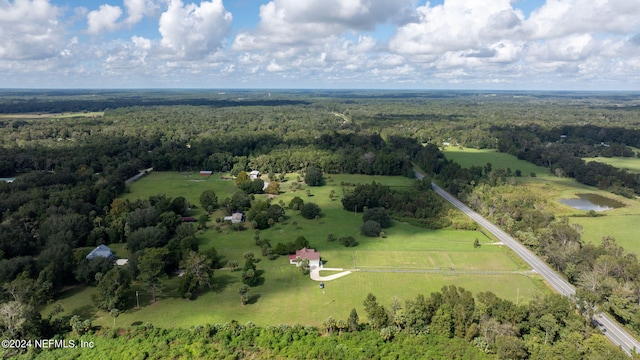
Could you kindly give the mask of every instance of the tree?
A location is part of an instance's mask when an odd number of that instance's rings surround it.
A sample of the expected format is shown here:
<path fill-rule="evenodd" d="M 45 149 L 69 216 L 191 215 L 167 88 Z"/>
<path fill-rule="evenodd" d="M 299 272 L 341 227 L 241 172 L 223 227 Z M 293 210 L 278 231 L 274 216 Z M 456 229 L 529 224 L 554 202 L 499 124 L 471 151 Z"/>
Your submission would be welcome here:
<path fill-rule="evenodd" d="M 172 202 L 171 203 L 171 211 L 182 216 L 188 215 L 189 214 L 191 205 L 189 203 L 184 197 L 180 196 L 175 198 L 174 198 Z"/>
<path fill-rule="evenodd" d="M 97 284 L 96 291 L 92 298 L 97 308 L 104 310 L 110 310 L 116 308 L 124 308 L 125 304 L 125 297 L 131 285 L 131 277 L 128 271 L 117 267 L 113 267 L 104 274 L 100 273 L 96 275 Z"/>
<path fill-rule="evenodd" d="M 115 329 L 116 325 L 116 318 L 119 316 L 120 312 L 117 308 L 114 308 L 110 310 L 110 314 L 113 319 L 113 326 Z"/>
<path fill-rule="evenodd" d="M 245 192 L 240 191 L 234 193 L 230 199 L 226 203 L 226 212 L 231 215 L 233 212 L 240 211 L 240 212 L 245 211 L 251 207 L 251 201 L 249 197 Z"/>
<path fill-rule="evenodd" d="M 150 227 L 145 227 L 134 231 L 127 237 L 127 247 L 131 253 L 147 248 L 160 247 L 164 246 L 168 243 L 168 239 L 166 230 L 162 228 L 152 226 Z"/>
<path fill-rule="evenodd" d="M 268 194 L 277 195 L 280 193 L 280 186 L 279 182 L 275 181 L 270 181 L 267 187 L 265 192 Z"/>
<path fill-rule="evenodd" d="M 229 260 L 227 263 L 227 267 L 233 272 L 238 268 L 239 264 L 237 260 Z"/>
<path fill-rule="evenodd" d="M 152 293 L 152 301 L 156 302 L 156 290 L 162 279 L 166 278 L 164 271 L 165 262 L 164 257 L 168 256 L 168 250 L 165 248 L 148 248 L 150 249 L 145 249 L 144 254 L 139 258 L 137 266 L 138 270 L 138 280 L 140 280 L 147 289 L 151 289 Z"/>
<path fill-rule="evenodd" d="M 305 173 L 304 180 L 307 185 L 312 186 L 319 186 L 323 185 L 324 181 L 322 171 L 316 167 L 314 166 L 309 166 L 305 171 Z"/>
<path fill-rule="evenodd" d="M 251 180 L 248 174 L 244 171 L 240 171 L 236 177 L 236 186 L 243 191 L 246 186 L 247 188 L 247 184 L 250 184 Z"/>
<path fill-rule="evenodd" d="M 211 212 L 217 208 L 218 206 L 218 199 L 216 194 L 213 190 L 209 189 L 204 191 L 203 191 L 199 199 L 201 205 L 206 211 Z"/>
<path fill-rule="evenodd" d="M 301 210 L 302 206 L 303 208 L 304 203 L 303 199 L 297 196 L 290 201 L 288 207 L 293 210 Z"/>
<path fill-rule="evenodd" d="M 354 332 L 359 330 L 359 318 L 357 312 L 355 308 L 353 308 L 350 313 L 347 323 L 348 330 L 351 332 Z"/>
<path fill-rule="evenodd" d="M 314 219 L 315 217 L 320 215 L 321 210 L 319 206 L 314 203 L 309 202 L 303 205 L 300 211 L 300 213 L 304 218 L 309 219 Z"/>
<path fill-rule="evenodd" d="M 240 295 L 241 305 L 245 305 L 248 303 L 249 297 L 248 293 L 250 288 L 249 287 L 248 285 L 244 284 L 238 288 L 238 295 Z"/>
<path fill-rule="evenodd" d="M 0 324 L 12 337 L 22 330 L 26 322 L 28 310 L 27 306 L 17 301 L 10 301 L 0 305 Z"/>
<path fill-rule="evenodd" d="M 377 221 L 369 220 L 365 222 L 364 222 L 361 227 L 361 234 L 368 237 L 377 237 L 379 236 L 381 231 L 381 227 L 379 223 Z"/>
<path fill-rule="evenodd" d="M 358 245 L 358 243 L 353 236 L 347 236 L 345 237 L 340 237 L 338 240 L 338 242 L 346 247 L 354 247 Z"/>
<path fill-rule="evenodd" d="M 79 281 L 84 283 L 88 285 L 95 285 L 97 282 L 96 278 L 96 274 L 101 273 L 105 273 L 112 269 L 114 265 L 115 259 L 112 257 L 95 257 L 91 259 L 81 259 L 80 262 L 74 271 L 75 278 Z"/>
<path fill-rule="evenodd" d="M 186 275 L 192 276 L 196 285 L 196 289 L 205 286 L 211 288 L 211 284 L 210 279 L 213 274 L 213 270 L 210 265 L 210 260 L 203 254 L 198 253 L 194 251 L 190 251 L 187 255 L 185 259 L 181 262 L 181 266 L 184 270 Z"/>
<path fill-rule="evenodd" d="M 369 293 L 363 303 L 366 312 L 368 317 L 371 328 L 375 330 L 380 329 L 386 325 L 388 320 L 388 316 L 384 306 L 377 303 L 377 299 L 373 294 Z"/>
<path fill-rule="evenodd" d="M 13 280 L 3 285 L 4 290 L 12 297 L 14 301 L 30 306 L 37 306 L 43 301 L 46 296 L 46 285 L 29 277 L 29 273 L 27 271 L 23 271 Z"/>
<path fill-rule="evenodd" d="M 285 213 L 284 209 L 279 205 L 277 204 L 273 204 L 272 206 L 271 204 L 267 210 L 267 214 L 269 218 L 274 220 L 274 222 L 279 222 L 280 218 L 284 217 Z"/>
<path fill-rule="evenodd" d="M 378 222 L 382 228 L 386 228 L 390 227 L 392 223 L 389 215 L 386 209 L 382 207 L 377 207 L 373 208 L 368 208 L 364 211 L 363 218 L 363 222 L 371 220 Z"/>

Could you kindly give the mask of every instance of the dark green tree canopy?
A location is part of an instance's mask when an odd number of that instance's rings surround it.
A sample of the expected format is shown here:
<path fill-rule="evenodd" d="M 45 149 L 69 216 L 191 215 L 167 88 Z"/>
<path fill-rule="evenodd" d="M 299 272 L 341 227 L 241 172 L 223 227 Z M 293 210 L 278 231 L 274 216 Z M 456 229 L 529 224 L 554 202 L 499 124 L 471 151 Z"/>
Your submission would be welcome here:
<path fill-rule="evenodd" d="M 218 207 L 218 199 L 216 194 L 213 190 L 209 189 L 202 192 L 199 199 L 200 203 L 202 207 L 203 208 L 208 211 L 212 211 Z"/>
<path fill-rule="evenodd" d="M 382 228 L 387 228 L 391 226 L 391 219 L 386 209 L 382 207 L 377 207 L 375 208 L 368 208 L 364 211 L 363 218 L 363 222 L 370 220 L 377 221 Z"/>
<path fill-rule="evenodd" d="M 368 220 L 363 223 L 361 227 L 361 231 L 362 235 L 369 237 L 379 237 L 381 230 L 382 232 L 380 224 L 376 221 L 372 220 Z"/>
<path fill-rule="evenodd" d="M 320 215 L 321 211 L 320 207 L 316 204 L 311 202 L 308 202 L 301 207 L 300 213 L 304 218 L 309 219 L 314 219 L 315 217 Z"/>
<path fill-rule="evenodd" d="M 324 180 L 322 171 L 318 168 L 314 166 L 310 166 L 306 168 L 305 173 L 304 180 L 307 185 L 312 186 L 320 186 L 324 184 Z"/>

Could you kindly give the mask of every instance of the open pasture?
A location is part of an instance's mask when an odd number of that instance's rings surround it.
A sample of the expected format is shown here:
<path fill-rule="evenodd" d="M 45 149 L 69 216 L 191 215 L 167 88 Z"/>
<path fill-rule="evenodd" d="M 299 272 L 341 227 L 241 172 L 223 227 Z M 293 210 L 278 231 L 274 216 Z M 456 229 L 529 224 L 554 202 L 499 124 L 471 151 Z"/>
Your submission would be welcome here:
<path fill-rule="evenodd" d="M 453 160 L 458 163 L 463 167 L 468 168 L 472 166 L 480 166 L 484 167 L 487 163 L 491 163 L 493 169 L 501 168 L 505 169 L 509 168 L 514 172 L 519 169 L 524 177 L 529 177 L 531 173 L 535 173 L 537 177 L 546 177 L 550 175 L 548 169 L 535 165 L 523 160 L 519 160 L 517 157 L 504 153 L 499 152 L 494 149 L 481 149 L 465 148 L 461 149 L 456 147 L 446 147 L 443 151 L 447 159 Z"/>
<path fill-rule="evenodd" d="M 571 223 L 582 225 L 582 238 L 584 242 L 599 244 L 604 236 L 610 236 L 615 238 L 617 243 L 622 246 L 628 251 L 640 254 L 640 243 L 635 230 L 640 220 L 640 200 L 625 198 L 593 187 L 587 186 L 569 178 L 561 178 L 551 175 L 542 176 L 518 178 L 517 183 L 538 194 L 547 200 L 545 208 L 558 216 L 569 216 Z M 493 150 L 484 150 L 447 148 L 445 152 L 446 156 L 455 160 L 461 159 L 461 165 L 469 167 L 474 164 L 481 164 L 488 160 L 496 168 L 498 163 L 510 165 L 512 169 L 517 168 L 525 169 L 524 166 L 514 167 L 518 164 L 522 163 L 534 166 L 518 159 L 511 155 L 493 152 Z M 613 199 L 626 205 L 620 208 L 606 211 L 599 217 L 585 217 L 587 211 L 575 209 L 569 206 L 560 203 L 558 199 L 575 198 L 578 193 L 591 193 Z M 594 158 L 593 160 L 601 161 L 617 167 L 640 171 L 640 158 Z M 489 155 L 496 155 L 496 159 L 504 158 L 508 161 L 494 162 L 489 160 Z M 547 171 L 543 167 L 541 171 Z M 523 171 L 523 176 L 527 174 Z"/>
<path fill-rule="evenodd" d="M 640 158 L 636 157 L 613 157 L 609 158 L 603 157 L 598 157 L 596 158 L 582 158 L 587 162 L 595 161 L 604 163 L 615 167 L 621 169 L 625 169 L 632 173 L 640 173 Z"/>
<path fill-rule="evenodd" d="M 354 270 L 352 274 L 326 283 L 324 294 L 315 281 L 304 275 L 283 255 L 272 261 L 262 256 L 253 239 L 253 230 L 236 231 L 224 225 L 216 232 L 214 219 L 223 215 L 220 210 L 212 214 L 209 229 L 197 234 L 200 250 L 215 247 L 224 265 L 229 260 L 238 260 L 242 265 L 244 252 L 253 251 L 260 260 L 256 268 L 263 274 L 264 282 L 250 290 L 250 304 L 242 307 L 237 291 L 241 284 L 241 271 L 217 270 L 213 276 L 214 288 L 205 291 L 192 301 L 179 298 L 177 291 L 178 278 L 174 276 L 165 283 L 156 303 L 151 304 L 149 293 L 135 284 L 141 307 L 135 310 L 134 291 L 129 302 L 134 305 L 117 318 L 119 326 L 150 322 L 161 327 L 187 327 L 206 323 L 227 322 L 234 319 L 243 323 L 249 321 L 262 325 L 279 323 L 320 325 L 329 316 L 346 319 L 351 309 L 356 307 L 363 322 L 367 320 L 361 303 L 369 292 L 375 294 L 381 303 L 387 305 L 396 297 L 404 301 L 421 293 L 427 295 L 447 285 L 461 286 L 473 292 L 492 291 L 501 297 L 515 301 L 528 301 L 532 296 L 549 291 L 538 275 L 527 272 L 528 267 L 508 249 L 498 245 L 478 231 L 448 230 L 427 230 L 396 221 L 386 232 L 387 238 L 367 238 L 358 234 L 363 215 L 343 210 L 341 202 L 343 184 L 379 182 L 399 189 L 411 186 L 413 179 L 398 177 L 377 177 L 342 175 L 332 175 L 322 187 L 305 187 L 292 193 L 288 184 L 297 176 L 289 174 L 281 187 L 282 193 L 271 201 L 287 203 L 295 196 L 317 203 L 322 209 L 322 218 L 310 220 L 302 218 L 299 213 L 286 209 L 286 220 L 260 232 L 260 238 L 269 240 L 274 247 L 280 242 L 293 242 L 299 236 L 304 236 L 320 252 L 326 267 Z M 200 180 L 197 173 L 188 174 L 153 172 L 140 180 L 129 185 L 130 192 L 124 195 L 126 199 L 144 198 L 161 193 L 171 197 L 183 196 L 197 205 L 200 192 L 213 188 L 220 200 L 236 191 L 234 180 L 221 180 L 219 175 Z M 106 313 L 95 309 L 87 293 L 94 289 L 88 288 L 83 291 L 76 289 L 60 300 L 66 314 L 77 313 L 88 315 L 96 325 L 112 326 L 113 319 Z M 356 247 L 346 248 L 337 242 L 326 241 L 330 232 L 337 237 L 353 235 L 360 244 Z M 482 244 L 478 249 L 472 246 L 476 238 Z M 331 200 L 329 196 L 333 189 L 338 199 Z M 267 195 L 256 195 L 256 199 L 266 200 Z M 124 252 L 120 245 L 116 245 L 118 254 Z M 306 196 L 306 189 L 311 189 L 311 196 Z M 410 272 L 401 271 L 406 269 L 422 270 Z M 46 314 L 52 304 L 42 311 Z"/>

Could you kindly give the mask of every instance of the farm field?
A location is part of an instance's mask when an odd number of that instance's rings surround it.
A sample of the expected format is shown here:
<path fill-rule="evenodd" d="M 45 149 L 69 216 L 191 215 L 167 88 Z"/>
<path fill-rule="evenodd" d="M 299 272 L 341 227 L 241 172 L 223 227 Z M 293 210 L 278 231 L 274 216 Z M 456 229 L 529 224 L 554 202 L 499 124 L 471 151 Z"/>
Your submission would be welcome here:
<path fill-rule="evenodd" d="M 571 178 L 559 178 L 545 173 L 546 169 L 530 164 L 511 155 L 500 153 L 496 153 L 492 150 L 460 149 L 448 148 L 445 152 L 446 156 L 456 161 L 460 160 L 461 165 L 468 167 L 474 164 L 483 164 L 490 161 L 494 167 L 508 166 L 513 169 L 520 168 L 525 176 L 525 166 L 531 166 L 542 169 L 536 172 L 539 176 L 517 178 L 517 183 L 533 191 L 543 195 L 547 200 L 547 208 L 552 210 L 556 216 L 569 216 L 571 223 L 579 224 L 583 227 L 582 238 L 584 242 L 599 244 L 604 236 L 610 236 L 615 238 L 617 243 L 629 251 L 640 255 L 640 241 L 637 236 L 635 229 L 640 221 L 640 201 L 636 199 L 629 199 L 592 187 L 581 184 Z M 558 199 L 575 198 L 578 193 L 591 193 L 603 196 L 623 203 L 625 207 L 606 211 L 602 217 L 583 217 L 587 212 L 560 203 Z M 634 158 L 596 158 L 599 160 L 605 160 L 613 166 L 630 169 L 635 165 L 640 171 L 640 159 Z M 494 155 L 496 160 L 491 160 Z"/>
<path fill-rule="evenodd" d="M 286 220 L 260 232 L 260 239 L 269 239 L 273 247 L 280 242 L 292 242 L 299 236 L 305 236 L 312 247 L 320 252 L 326 267 L 354 270 L 350 275 L 326 283 L 324 295 L 316 282 L 301 273 L 282 256 L 273 261 L 260 256 L 260 250 L 254 243 L 252 230 L 235 231 L 223 225 L 219 231 L 215 230 L 215 218 L 224 216 L 220 210 L 212 215 L 208 230 L 198 233 L 200 251 L 215 247 L 223 264 L 230 260 L 242 261 L 243 253 L 253 251 L 259 259 L 257 269 L 263 272 L 264 283 L 250 290 L 250 305 L 242 306 L 236 289 L 241 285 L 240 271 L 217 270 L 213 278 L 215 286 L 193 300 L 182 299 L 177 292 L 177 276 L 167 281 L 155 304 L 150 304 L 150 294 L 138 287 L 141 309 L 135 309 L 135 299 L 130 299 L 133 308 L 124 312 L 117 319 L 119 326 L 150 322 L 161 327 L 190 326 L 207 323 L 227 322 L 233 319 L 243 322 L 251 321 L 257 324 L 294 323 L 318 325 L 329 316 L 346 319 L 351 309 L 356 307 L 362 319 L 367 320 L 361 303 L 369 292 L 374 293 L 382 304 L 389 304 L 395 296 L 402 301 L 439 290 L 446 285 L 460 286 L 473 292 L 492 291 L 501 297 L 514 301 L 526 301 L 539 294 L 549 292 L 540 277 L 529 272 L 529 268 L 509 250 L 497 244 L 478 231 L 448 230 L 433 231 L 398 222 L 386 230 L 387 238 L 365 238 L 358 233 L 362 215 L 344 211 L 340 200 L 343 189 L 358 183 L 378 182 L 397 188 L 410 187 L 414 180 L 401 177 L 346 175 L 331 175 L 324 187 L 313 187 L 292 193 L 286 181 L 280 188 L 284 192 L 272 201 L 288 203 L 295 196 L 317 203 L 322 209 L 321 219 L 308 220 L 291 210 L 286 210 Z M 183 196 L 196 205 L 200 194 L 204 189 L 214 189 L 220 200 L 236 191 L 234 180 L 221 180 L 219 174 L 200 182 L 197 173 L 153 172 L 140 180 L 129 185 L 130 192 L 122 196 L 127 199 L 142 198 L 161 193 L 171 197 Z M 107 313 L 95 310 L 90 299 L 91 288 L 85 290 L 74 288 L 59 301 L 67 314 L 79 312 L 99 325 L 112 326 L 112 319 Z M 336 237 L 354 236 L 359 243 L 358 247 L 346 248 L 337 242 L 326 241 L 330 232 Z M 127 250 L 117 243 L 114 250 L 119 254 Z M 332 189 L 339 198 L 332 200 L 328 197 Z M 482 246 L 474 248 L 473 243 L 477 238 Z M 256 195 L 256 199 L 266 199 L 268 195 Z M 55 303 L 42 310 L 45 315 Z M 287 179 L 295 179 L 296 174 L 289 174 Z M 311 196 L 307 197 L 305 191 L 311 189 Z M 320 275 L 330 275 L 330 271 L 323 271 Z"/>

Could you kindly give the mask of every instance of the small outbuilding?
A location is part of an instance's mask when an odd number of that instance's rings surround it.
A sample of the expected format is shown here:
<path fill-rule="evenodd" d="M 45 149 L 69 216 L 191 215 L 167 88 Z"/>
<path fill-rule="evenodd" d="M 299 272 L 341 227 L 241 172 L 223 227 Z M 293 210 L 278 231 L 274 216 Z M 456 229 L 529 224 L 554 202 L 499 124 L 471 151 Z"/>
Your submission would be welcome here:
<path fill-rule="evenodd" d="M 240 223 L 244 221 L 244 214 L 241 212 L 238 212 L 234 213 L 230 216 L 226 216 L 222 219 L 225 221 L 229 221 L 233 224 Z"/>
<path fill-rule="evenodd" d="M 109 257 L 113 257 L 114 255 L 110 248 L 105 245 L 101 244 L 91 251 L 86 257 L 87 261 L 97 257 L 103 257 L 107 258 Z"/>

